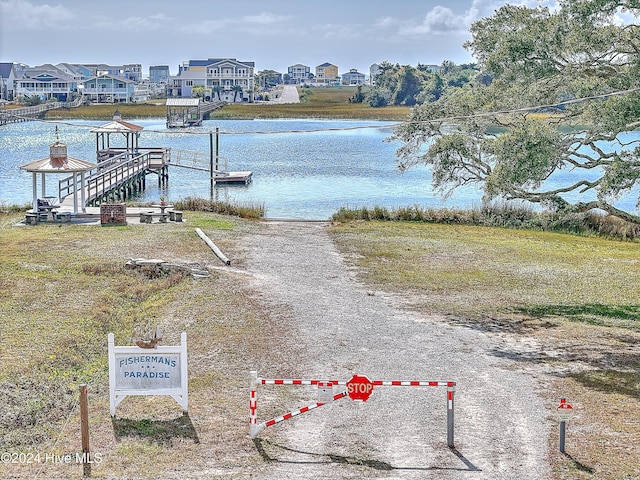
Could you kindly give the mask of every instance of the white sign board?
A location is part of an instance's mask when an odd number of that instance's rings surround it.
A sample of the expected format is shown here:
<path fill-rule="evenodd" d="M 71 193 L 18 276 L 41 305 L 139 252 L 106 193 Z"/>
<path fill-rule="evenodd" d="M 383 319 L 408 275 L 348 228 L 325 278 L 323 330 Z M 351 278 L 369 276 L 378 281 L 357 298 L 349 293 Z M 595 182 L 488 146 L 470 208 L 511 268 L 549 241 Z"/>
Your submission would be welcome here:
<path fill-rule="evenodd" d="M 110 410 L 111 416 L 115 416 L 116 407 L 129 395 L 168 395 L 175 399 L 182 407 L 185 413 L 188 409 L 188 383 L 186 334 L 184 331 L 181 335 L 181 346 L 158 346 L 154 348 L 147 349 L 136 346 L 115 346 L 113 333 L 108 334 L 109 375 L 110 397 Z"/>
<path fill-rule="evenodd" d="M 560 421 L 570 421 L 573 417 L 573 408 L 571 404 L 566 403 L 563 399 L 560 404 L 557 408 L 557 413 Z"/>
<path fill-rule="evenodd" d="M 333 387 L 333 382 L 318 382 L 318 390 L 317 401 L 320 403 L 326 403 L 333 402 L 334 398 Z"/>

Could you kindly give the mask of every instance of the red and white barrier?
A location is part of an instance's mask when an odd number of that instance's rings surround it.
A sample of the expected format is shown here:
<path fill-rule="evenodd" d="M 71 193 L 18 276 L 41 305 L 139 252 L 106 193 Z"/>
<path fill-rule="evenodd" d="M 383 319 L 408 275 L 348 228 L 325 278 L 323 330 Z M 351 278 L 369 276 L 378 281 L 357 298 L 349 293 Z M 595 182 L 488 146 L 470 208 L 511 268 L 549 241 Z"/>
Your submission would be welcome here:
<path fill-rule="evenodd" d="M 447 443 L 449 447 L 454 447 L 454 404 L 455 382 L 429 381 L 369 380 L 366 376 L 354 375 L 349 381 L 333 380 L 305 379 L 269 379 L 259 378 L 256 371 L 250 371 L 250 438 L 255 438 L 263 429 L 325 405 L 325 404 L 348 396 L 354 401 L 367 401 L 375 386 L 439 387 L 447 387 Z M 301 385 L 318 386 L 318 401 L 309 405 L 263 422 L 258 423 L 257 406 L 257 389 L 258 385 Z M 345 390 L 338 393 L 333 392 L 334 386 L 345 386 Z"/>

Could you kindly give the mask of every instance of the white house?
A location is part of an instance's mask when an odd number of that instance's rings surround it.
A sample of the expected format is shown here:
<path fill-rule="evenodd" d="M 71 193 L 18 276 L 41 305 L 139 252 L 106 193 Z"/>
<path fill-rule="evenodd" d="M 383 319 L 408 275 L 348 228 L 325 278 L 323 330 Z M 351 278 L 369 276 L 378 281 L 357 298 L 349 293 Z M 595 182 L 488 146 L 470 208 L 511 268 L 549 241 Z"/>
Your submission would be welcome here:
<path fill-rule="evenodd" d="M 193 71 L 187 70 L 185 71 L 181 71 L 179 75 L 171 77 L 167 92 L 168 97 L 172 97 L 191 98 L 193 87 L 200 85 L 205 87 L 207 80 L 203 71 Z"/>
<path fill-rule="evenodd" d="M 205 86 L 205 98 L 218 99 L 229 102 L 251 101 L 254 89 L 254 76 L 255 62 L 238 61 L 234 58 L 217 59 L 211 58 L 206 60 L 192 60 L 186 61 L 180 66 L 178 76 L 172 76 L 168 92 L 168 96 L 187 97 L 192 97 L 192 88 L 198 85 Z"/>
<path fill-rule="evenodd" d="M 86 99 L 99 103 L 125 103 L 134 101 L 135 91 L 135 82 L 131 80 L 113 75 L 108 75 L 104 74 L 80 82 L 80 88 Z"/>
<path fill-rule="evenodd" d="M 311 75 L 311 71 L 310 67 L 299 63 L 288 67 L 289 82 L 294 84 L 305 83 L 310 79 Z"/>
<path fill-rule="evenodd" d="M 345 73 L 341 75 L 343 85 L 363 85 L 365 82 L 365 75 L 357 71 L 357 69 L 350 69 L 348 73 Z"/>
<path fill-rule="evenodd" d="M 26 68 L 15 82 L 15 94 L 17 97 L 22 96 L 39 96 L 43 100 L 54 98 L 59 101 L 71 101 L 74 93 L 77 89 L 78 84 L 76 80 L 51 64 L 47 64 L 39 66 Z"/>
<path fill-rule="evenodd" d="M 15 93 L 15 88 L 14 83 L 16 79 L 16 73 L 15 68 L 13 63 L 0 63 L 0 100 L 11 101 L 14 99 Z"/>

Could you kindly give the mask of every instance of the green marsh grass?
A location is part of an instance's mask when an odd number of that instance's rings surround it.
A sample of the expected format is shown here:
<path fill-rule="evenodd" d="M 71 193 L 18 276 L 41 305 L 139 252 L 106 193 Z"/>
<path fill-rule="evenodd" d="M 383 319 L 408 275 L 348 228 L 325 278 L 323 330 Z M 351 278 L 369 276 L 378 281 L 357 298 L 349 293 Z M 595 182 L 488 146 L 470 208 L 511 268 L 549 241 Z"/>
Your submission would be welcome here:
<path fill-rule="evenodd" d="M 410 107 L 396 106 L 373 108 L 365 104 L 350 103 L 349 99 L 356 90 L 352 87 L 300 88 L 302 102 L 295 104 L 234 103 L 210 113 L 208 118 L 212 120 L 219 119 L 230 120 L 264 118 L 312 118 L 335 119 L 360 119 L 398 121 L 405 120 L 410 112 Z M 60 109 L 47 111 L 45 118 L 49 120 L 60 119 L 86 119 L 107 120 L 112 119 L 116 106 L 124 119 L 149 118 L 166 118 L 166 107 L 164 98 L 136 104 L 109 104 L 87 105 L 71 109 Z"/>

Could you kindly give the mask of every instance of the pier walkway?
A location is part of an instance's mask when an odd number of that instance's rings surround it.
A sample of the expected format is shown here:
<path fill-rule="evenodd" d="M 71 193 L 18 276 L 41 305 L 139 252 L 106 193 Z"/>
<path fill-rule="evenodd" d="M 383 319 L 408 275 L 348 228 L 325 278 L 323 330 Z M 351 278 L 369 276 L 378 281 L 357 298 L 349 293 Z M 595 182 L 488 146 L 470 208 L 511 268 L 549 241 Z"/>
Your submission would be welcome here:
<path fill-rule="evenodd" d="M 83 97 L 78 97 L 77 99 L 71 102 L 49 102 L 34 106 L 12 109 L 0 109 L 0 126 L 12 123 L 28 121 L 42 117 L 46 111 L 61 108 L 74 108 L 80 106 L 83 101 Z"/>
<path fill-rule="evenodd" d="M 154 148 L 140 148 L 134 153 L 120 149 L 110 149 L 107 153 L 101 152 L 103 157 L 108 154 L 110 158 L 100 161 L 96 167 L 84 173 L 84 183 L 79 175 L 69 176 L 59 180 L 58 196 L 60 200 L 60 211 L 69 211 L 76 212 L 88 206 L 96 206 L 103 202 L 122 201 L 143 191 L 146 186 L 146 177 L 149 173 L 158 175 L 158 183 L 160 187 L 167 184 L 169 176 L 169 166 L 180 167 L 209 172 L 216 183 L 250 183 L 253 173 L 249 171 L 237 172 L 227 172 L 227 158 L 212 159 L 210 155 L 200 152 L 160 147 Z M 78 192 L 78 199 L 73 192 Z"/>
<path fill-rule="evenodd" d="M 135 153 L 125 151 L 106 160 L 101 162 L 94 168 L 85 173 L 84 183 L 78 175 L 66 177 L 59 181 L 59 196 L 62 210 L 66 210 L 71 207 L 76 211 L 78 206 L 97 205 L 106 201 L 124 200 L 130 196 L 145 189 L 146 181 L 146 174 L 153 173 L 158 175 L 160 185 L 165 184 L 168 178 L 168 166 L 170 155 L 170 148 L 144 148 Z M 79 194 L 81 198 L 76 198 L 75 191 Z"/>

